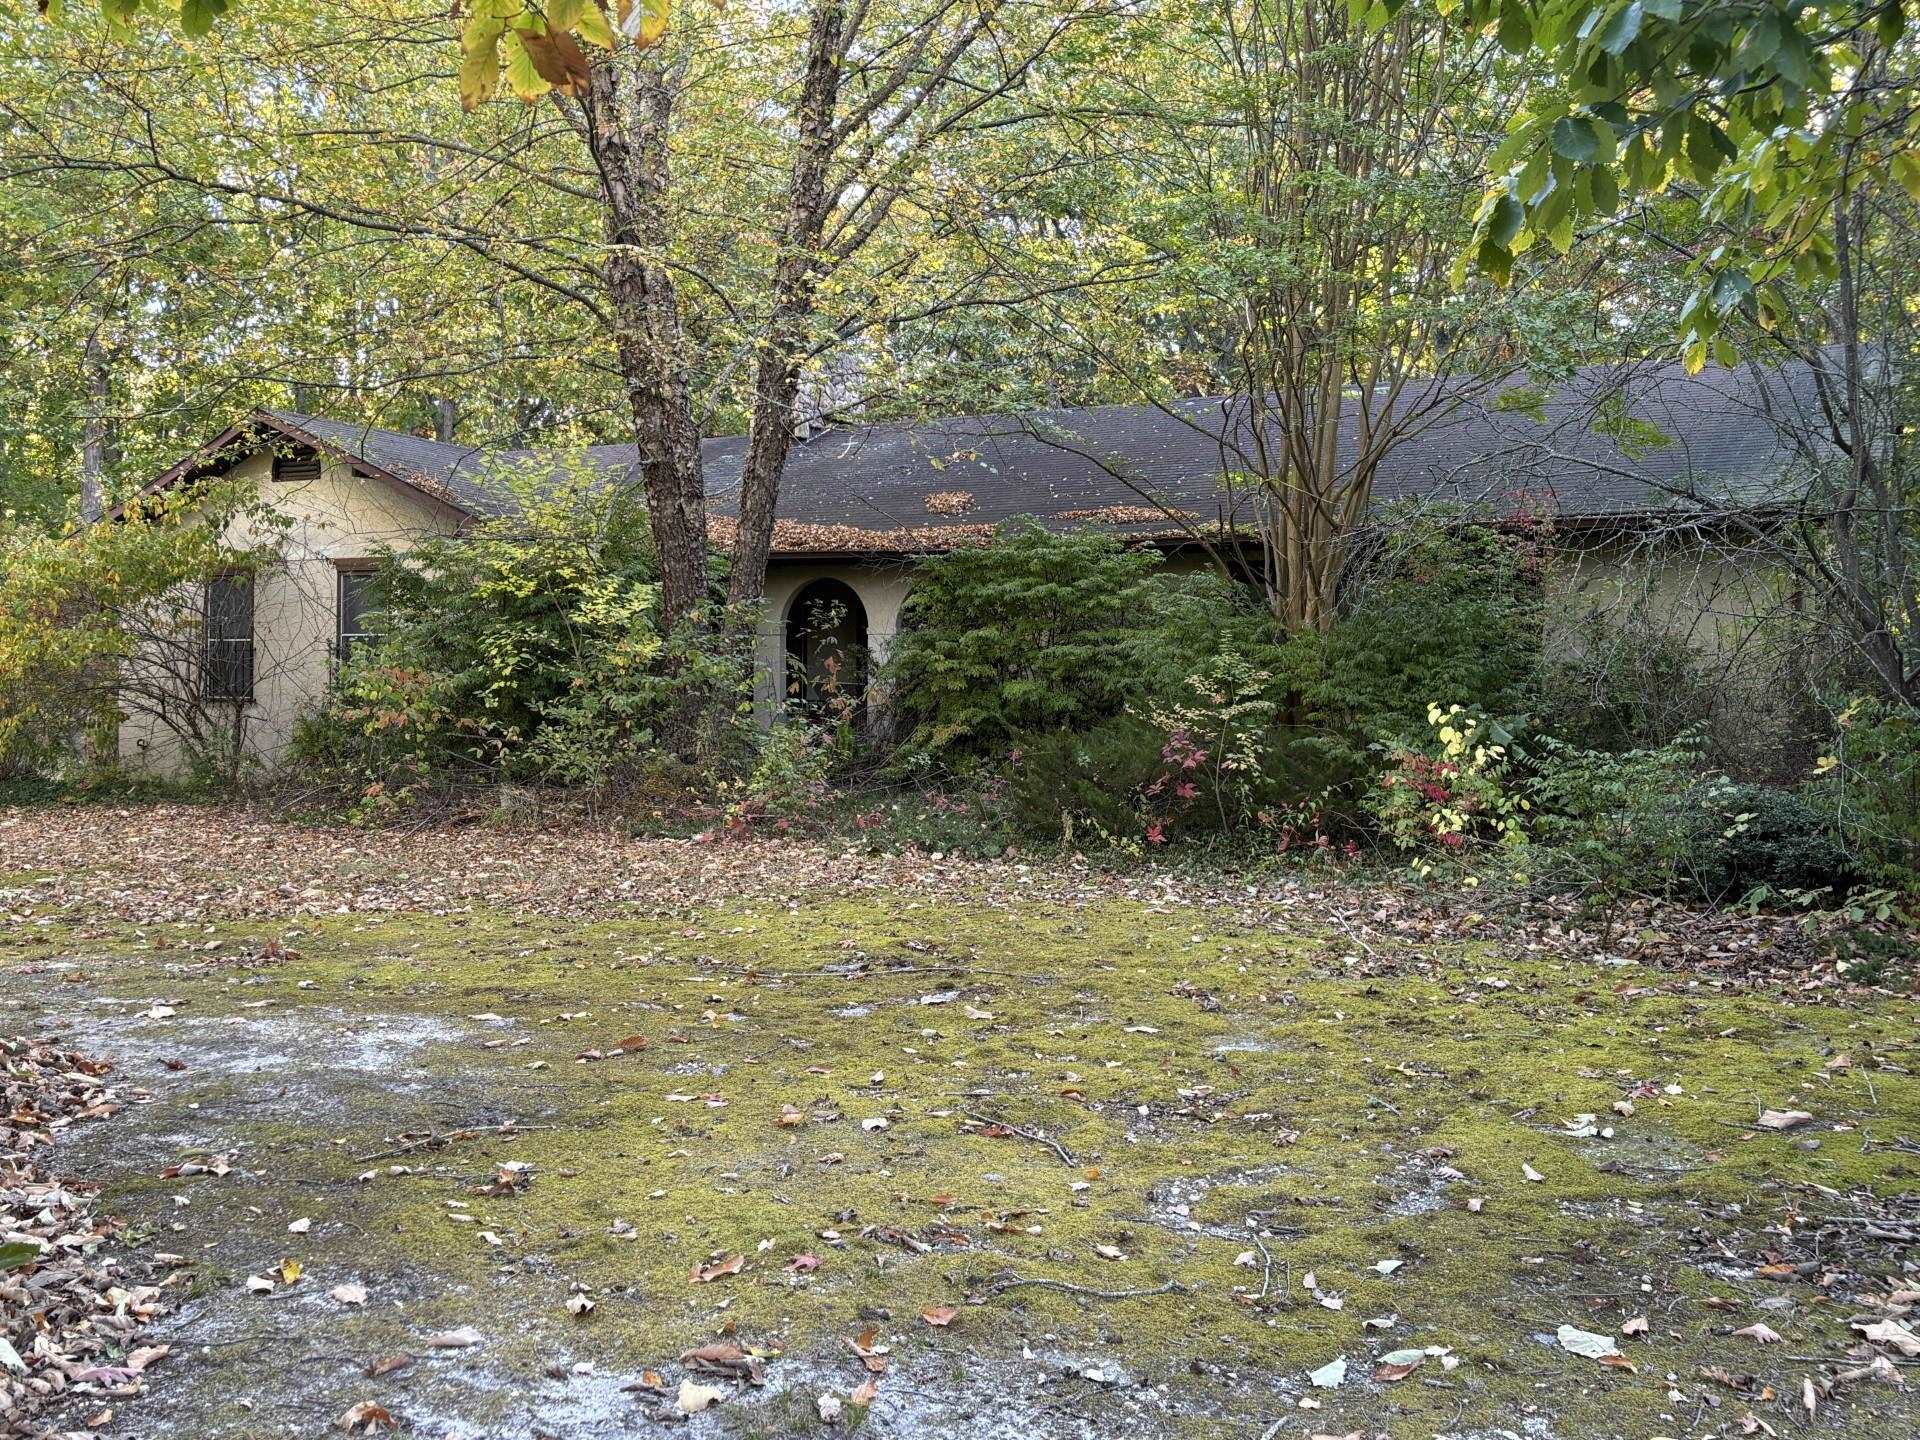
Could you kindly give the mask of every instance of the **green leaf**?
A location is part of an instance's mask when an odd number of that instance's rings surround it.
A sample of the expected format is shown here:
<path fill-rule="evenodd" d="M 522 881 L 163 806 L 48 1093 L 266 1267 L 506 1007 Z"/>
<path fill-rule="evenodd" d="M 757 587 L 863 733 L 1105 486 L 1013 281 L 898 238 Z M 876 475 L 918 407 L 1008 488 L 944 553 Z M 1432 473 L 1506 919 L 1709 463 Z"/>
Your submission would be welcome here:
<path fill-rule="evenodd" d="M 32 1242 L 0 1242 L 0 1272 L 21 1268 L 38 1260 L 41 1254 L 41 1247 Z"/>
<path fill-rule="evenodd" d="M 1593 128 L 1584 118 L 1565 115 L 1555 122 L 1551 132 L 1551 146 L 1555 154 L 1574 163 L 1583 165 L 1591 163 L 1598 158 L 1599 148 Z"/>
<path fill-rule="evenodd" d="M 1686 154 L 1695 178 L 1703 182 L 1710 180 L 1724 162 L 1738 152 L 1719 125 L 1704 115 L 1696 113 L 1690 118 L 1686 136 Z"/>
<path fill-rule="evenodd" d="M 1501 285 L 1510 282 L 1513 260 L 1513 254 L 1504 247 L 1496 245 L 1489 239 L 1481 244 L 1476 256 L 1477 267 Z"/>
<path fill-rule="evenodd" d="M 1524 225 L 1526 217 L 1521 204 L 1511 194 L 1503 194 L 1495 204 L 1489 215 L 1485 230 L 1487 244 L 1504 251 L 1509 251 Z"/>
<path fill-rule="evenodd" d="M 1601 50 L 1611 56 L 1619 56 L 1638 38 L 1644 19 L 1644 7 L 1641 0 L 1632 1 L 1616 14 L 1600 33 L 1598 44 Z"/>
<path fill-rule="evenodd" d="M 1736 56 L 1736 63 L 1741 70 L 1752 71 L 1766 65 L 1781 47 L 1781 20 L 1776 12 L 1766 11 L 1761 13 L 1749 30 Z"/>
<path fill-rule="evenodd" d="M 1900 0 L 1891 0 L 1880 11 L 1876 21 L 1876 34 L 1883 48 L 1892 49 L 1902 37 L 1905 27 L 1905 18 Z"/>
<path fill-rule="evenodd" d="M 227 0 L 181 0 L 180 16 L 182 30 L 189 36 L 202 36 L 210 32 L 215 21 L 226 10 Z M 129 17 L 133 7 L 128 7 Z"/>
<path fill-rule="evenodd" d="M 1620 202 L 1619 187 L 1612 166 L 1594 166 L 1588 171 L 1590 190 L 1594 212 L 1600 215 L 1610 215 L 1618 210 Z"/>
<path fill-rule="evenodd" d="M 1731 313 L 1752 297 L 1753 287 L 1751 280 L 1744 272 L 1736 269 L 1728 269 L 1720 272 L 1715 278 L 1709 292 L 1710 302 L 1715 311 L 1723 316 Z"/>
<path fill-rule="evenodd" d="M 575 32 L 582 40 L 611 51 L 616 44 L 614 32 L 604 10 L 597 3 L 588 3 L 582 9 Z"/>
<path fill-rule="evenodd" d="M 1534 35 L 1532 16 L 1522 0 L 1504 0 L 1501 10 L 1497 34 L 1498 44 L 1511 54 L 1518 55 L 1525 53 L 1532 43 Z"/>
<path fill-rule="evenodd" d="M 1914 200 L 1920 201 L 1920 153 L 1910 150 L 1895 153 L 1891 161 L 1891 171 L 1896 180 Z"/>
<path fill-rule="evenodd" d="M 462 108 L 470 111 L 491 99 L 497 91 L 500 77 L 499 39 L 505 23 L 497 18 L 476 18 L 470 22 L 462 39 L 462 58 L 458 80 Z"/>
<path fill-rule="evenodd" d="M 504 38 L 504 76 L 509 87 L 520 99 L 530 103 L 551 90 L 552 85 L 540 72 L 532 56 L 522 42 L 519 31 L 509 31 Z"/>

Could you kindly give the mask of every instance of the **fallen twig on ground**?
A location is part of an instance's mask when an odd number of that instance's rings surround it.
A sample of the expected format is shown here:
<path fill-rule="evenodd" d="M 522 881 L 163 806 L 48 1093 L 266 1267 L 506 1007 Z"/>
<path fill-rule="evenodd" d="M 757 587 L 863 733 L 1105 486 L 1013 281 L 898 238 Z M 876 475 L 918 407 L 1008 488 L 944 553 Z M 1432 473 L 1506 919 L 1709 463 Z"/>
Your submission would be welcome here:
<path fill-rule="evenodd" d="M 964 1112 L 966 1119 L 984 1127 L 994 1128 L 1048 1148 L 1065 1164 L 1070 1166 L 1078 1163 L 1075 1158 L 1065 1147 L 1036 1130 L 1001 1119 L 984 1116 L 971 1112 Z"/>
<path fill-rule="evenodd" d="M 1153 1288 L 1114 1290 L 1102 1290 L 1042 1277 L 1027 1277 L 1001 1275 L 988 1282 L 988 1294 L 996 1296 L 1008 1290 L 1024 1287 L 1038 1287 L 1058 1290 L 1085 1298 L 1113 1301 L 1135 1298 L 1143 1298 L 1175 1293 L 1187 1293 L 1187 1287 L 1174 1280 Z"/>

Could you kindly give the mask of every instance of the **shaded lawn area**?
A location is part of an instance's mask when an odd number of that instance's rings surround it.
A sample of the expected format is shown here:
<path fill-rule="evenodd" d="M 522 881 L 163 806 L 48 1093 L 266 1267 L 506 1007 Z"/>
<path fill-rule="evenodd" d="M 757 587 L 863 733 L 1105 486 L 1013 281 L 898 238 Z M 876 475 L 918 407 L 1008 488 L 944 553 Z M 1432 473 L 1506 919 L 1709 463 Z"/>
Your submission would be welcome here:
<path fill-rule="evenodd" d="M 1913 1250 L 1872 1236 L 1912 1222 L 1920 1161 L 1920 1052 L 1911 1000 L 1834 986 L 1810 990 L 1447 936 L 1426 942 L 1367 893 L 1266 886 L 1201 892 L 949 866 L 928 877 L 804 852 L 756 851 L 775 895 L 805 895 L 809 872 L 845 894 L 770 903 L 742 880 L 665 902 L 660 848 L 608 849 L 599 901 L 555 905 L 493 892 L 435 906 L 424 889 L 371 914 L 356 887 L 420 873 L 422 842 L 394 836 L 313 841 L 270 829 L 300 883 L 224 889 L 207 817 L 130 812 L 143 846 L 173 838 L 174 857 L 110 863 L 112 817 L 94 834 L 0 831 L 1 1031 L 61 1034 L 153 1098 L 66 1137 L 59 1156 L 157 1251 L 178 1254 L 176 1312 L 156 1332 L 175 1352 L 122 1409 L 117 1434 L 316 1435 L 364 1400 L 426 1436 L 791 1435 L 855 1428 L 872 1435 L 1496 1435 L 1913 1434 L 1920 1405 L 1886 1374 L 1828 1384 L 1869 1357 L 1849 1321 L 1879 1317 Z M 1564 1324 L 1615 1339 L 1626 1364 L 1570 1354 L 1555 1337 Z M 531 851 L 498 835 L 466 841 L 513 876 Z M 723 1395 L 689 1421 L 676 1406 L 686 1379 Z M 1764 1109 L 1811 1114 L 1784 1132 L 1755 1126 Z M 620 873 L 652 875 L 643 895 L 617 888 Z M 1344 1384 L 1308 1380 L 1344 1356 Z M 467 1326 L 475 1344 L 430 1347 Z"/>

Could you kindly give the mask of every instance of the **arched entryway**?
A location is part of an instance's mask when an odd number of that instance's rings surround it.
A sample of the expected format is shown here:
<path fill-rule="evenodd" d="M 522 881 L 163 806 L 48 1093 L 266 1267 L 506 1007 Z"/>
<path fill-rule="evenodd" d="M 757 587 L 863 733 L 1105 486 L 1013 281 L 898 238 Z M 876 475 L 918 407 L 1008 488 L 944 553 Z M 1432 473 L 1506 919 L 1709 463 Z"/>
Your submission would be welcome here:
<path fill-rule="evenodd" d="M 787 612 L 785 703 L 792 708 L 830 720 L 863 718 L 868 674 L 868 619 L 864 605 L 854 588 L 837 579 L 823 578 L 810 581 L 795 594 Z"/>

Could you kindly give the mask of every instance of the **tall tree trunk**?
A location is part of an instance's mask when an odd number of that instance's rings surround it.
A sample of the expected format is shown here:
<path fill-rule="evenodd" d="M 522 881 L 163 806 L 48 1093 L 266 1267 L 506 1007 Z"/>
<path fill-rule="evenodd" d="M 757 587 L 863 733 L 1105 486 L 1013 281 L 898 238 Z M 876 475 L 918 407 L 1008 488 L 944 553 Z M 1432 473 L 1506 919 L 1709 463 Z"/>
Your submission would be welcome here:
<path fill-rule="evenodd" d="M 641 479 L 661 571 L 663 622 L 668 629 L 700 621 L 709 581 L 704 482 L 698 432 L 691 406 L 688 371 L 674 285 L 664 262 L 667 248 L 668 138 L 673 101 L 669 74 L 649 56 L 635 60 L 609 57 L 594 62 L 583 104 L 588 144 L 598 172 L 608 245 L 604 278 L 613 313 L 613 338 L 633 419 Z"/>
<path fill-rule="evenodd" d="M 843 0 L 818 0 L 806 40 L 804 75 L 798 113 L 799 135 L 790 176 L 787 211 L 774 278 L 769 330 L 757 367 L 748 446 L 742 469 L 738 523 L 732 548 L 728 599 L 733 604 L 757 603 L 764 593 L 780 478 L 796 433 L 796 408 L 809 322 L 815 307 L 819 276 L 818 249 L 828 211 L 826 185 L 839 93 L 845 12 Z"/>
<path fill-rule="evenodd" d="M 93 524 L 104 515 L 104 477 L 111 459 L 112 435 L 110 415 L 110 375 L 106 351 L 97 330 L 88 335 L 83 354 L 87 411 L 83 422 L 80 476 L 80 510 L 83 523 Z"/>

